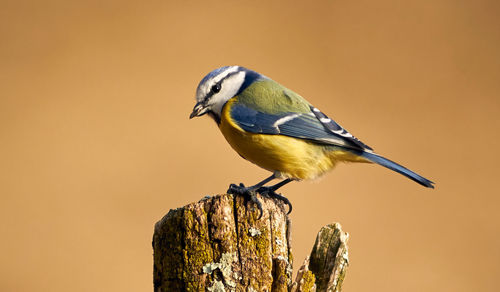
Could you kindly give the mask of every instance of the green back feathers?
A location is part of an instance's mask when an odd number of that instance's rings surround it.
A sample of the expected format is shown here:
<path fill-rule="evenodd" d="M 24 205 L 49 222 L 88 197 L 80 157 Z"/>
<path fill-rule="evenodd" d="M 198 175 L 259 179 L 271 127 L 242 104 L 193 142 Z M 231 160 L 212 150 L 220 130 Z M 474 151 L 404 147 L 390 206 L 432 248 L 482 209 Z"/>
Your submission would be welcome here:
<path fill-rule="evenodd" d="M 269 79 L 261 79 L 253 83 L 237 96 L 238 101 L 245 104 L 245 105 L 263 113 L 276 114 L 287 112 L 306 113 L 310 112 L 310 104 L 303 98 L 299 95 L 278 83 Z"/>

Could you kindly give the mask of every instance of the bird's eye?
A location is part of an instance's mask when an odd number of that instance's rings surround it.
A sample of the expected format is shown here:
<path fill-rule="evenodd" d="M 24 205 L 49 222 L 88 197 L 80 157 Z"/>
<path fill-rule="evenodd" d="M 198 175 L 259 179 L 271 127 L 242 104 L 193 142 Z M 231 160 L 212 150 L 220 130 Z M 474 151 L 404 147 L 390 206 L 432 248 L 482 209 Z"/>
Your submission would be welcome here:
<path fill-rule="evenodd" d="M 212 86 L 211 90 L 213 93 L 217 93 L 221 90 L 221 86 L 220 84 L 216 84 Z"/>

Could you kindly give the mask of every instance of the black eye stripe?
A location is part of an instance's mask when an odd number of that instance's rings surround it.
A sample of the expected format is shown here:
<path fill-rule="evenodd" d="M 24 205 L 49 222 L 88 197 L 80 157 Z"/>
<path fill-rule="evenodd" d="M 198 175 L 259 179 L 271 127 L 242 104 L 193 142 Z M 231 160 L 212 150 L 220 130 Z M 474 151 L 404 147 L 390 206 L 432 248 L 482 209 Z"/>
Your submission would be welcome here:
<path fill-rule="evenodd" d="M 241 72 L 242 71 L 235 71 L 237 72 L 232 72 L 227 75 L 222 79 L 214 85 L 212 87 L 212 92 L 215 86 L 219 86 L 219 90 L 220 91 L 221 86 L 222 88 L 222 83 L 226 80 L 235 75 Z M 219 92 L 218 91 L 216 92 L 215 93 Z"/>
<path fill-rule="evenodd" d="M 239 71 L 233 72 L 230 73 L 218 82 L 212 86 L 210 90 L 205 97 L 204 100 L 205 104 L 214 94 L 219 93 L 222 87 L 222 83 L 230 77 L 237 74 L 241 72 L 240 69 Z M 218 90 L 214 90 L 216 86 L 218 86 Z"/>

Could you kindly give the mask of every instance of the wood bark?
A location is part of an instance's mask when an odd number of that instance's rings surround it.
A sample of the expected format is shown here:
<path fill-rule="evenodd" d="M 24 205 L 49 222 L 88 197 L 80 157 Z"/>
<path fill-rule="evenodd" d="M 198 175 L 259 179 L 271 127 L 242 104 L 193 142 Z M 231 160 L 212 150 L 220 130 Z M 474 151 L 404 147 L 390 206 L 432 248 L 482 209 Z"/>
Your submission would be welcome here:
<path fill-rule="evenodd" d="M 227 194 L 204 198 L 198 202 L 171 211 L 156 223 L 153 238 L 154 262 L 154 291 L 282 291 L 339 291 L 347 268 L 347 234 L 342 231 L 338 223 L 323 227 L 318 234 L 313 250 L 298 272 L 296 281 L 292 281 L 291 221 L 286 214 L 286 209 L 282 202 L 263 196 L 259 196 L 263 209 L 262 218 L 257 219 L 259 213 L 255 205 L 242 197 Z"/>

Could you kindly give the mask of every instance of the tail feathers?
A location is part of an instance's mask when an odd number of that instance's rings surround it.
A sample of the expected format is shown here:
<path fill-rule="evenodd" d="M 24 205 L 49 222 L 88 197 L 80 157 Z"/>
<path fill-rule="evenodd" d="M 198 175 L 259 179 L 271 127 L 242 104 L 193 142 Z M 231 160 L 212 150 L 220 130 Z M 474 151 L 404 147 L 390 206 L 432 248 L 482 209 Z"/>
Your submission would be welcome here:
<path fill-rule="evenodd" d="M 361 156 L 373 162 L 383 166 L 387 168 L 397 172 L 405 176 L 426 187 L 433 188 L 434 182 L 431 181 L 408 169 L 390 160 L 372 153 L 366 152 L 362 152 Z"/>

